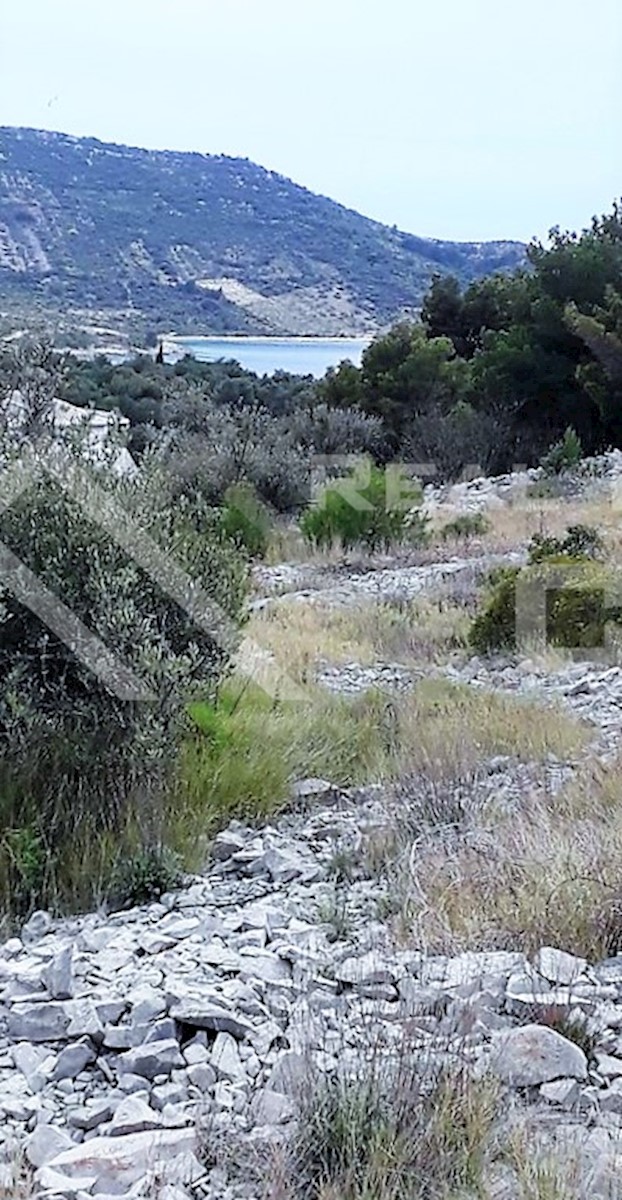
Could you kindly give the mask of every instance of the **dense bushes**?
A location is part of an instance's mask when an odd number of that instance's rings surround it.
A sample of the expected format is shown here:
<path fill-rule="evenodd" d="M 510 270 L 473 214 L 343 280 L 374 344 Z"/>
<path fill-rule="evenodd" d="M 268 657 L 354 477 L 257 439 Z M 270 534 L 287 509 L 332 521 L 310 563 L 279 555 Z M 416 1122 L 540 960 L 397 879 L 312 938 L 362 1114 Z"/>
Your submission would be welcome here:
<path fill-rule="evenodd" d="M 382 426 L 380 421 L 356 411 L 333 410 L 321 403 L 286 415 L 277 415 L 257 404 L 219 403 L 195 389 L 183 390 L 169 396 L 163 407 L 163 429 L 151 443 L 174 478 L 177 491 L 186 494 L 200 493 L 209 503 L 220 504 L 228 488 L 242 482 L 251 485 L 260 499 L 277 511 L 289 512 L 303 509 L 310 500 L 314 459 L 351 454 L 373 453 L 382 446 Z"/>
<path fill-rule="evenodd" d="M 283 420 L 256 406 L 218 406 L 198 392 L 192 392 L 169 401 L 165 409 L 167 427 L 153 446 L 158 457 L 172 477 L 177 494 L 189 496 L 201 495 L 208 504 L 220 504 L 229 488 L 243 482 L 251 484 L 260 499 L 281 512 L 302 507 L 308 501 L 310 490 L 310 455 L 293 440 Z"/>
<path fill-rule="evenodd" d="M 348 365 L 329 373 L 322 387 L 328 404 L 355 406 L 382 418 L 391 451 L 419 462 L 435 462 L 439 474 L 454 476 L 478 462 L 482 473 L 511 468 L 516 463 L 535 463 L 550 450 L 546 466 L 554 472 L 577 463 L 582 447 L 588 455 L 622 443 L 622 207 L 615 205 L 613 213 L 596 220 L 580 236 L 551 231 L 548 247 L 535 242 L 528 250 L 528 268 L 501 277 L 476 281 L 463 290 L 454 278 L 437 278 L 424 303 L 421 323 L 399 325 L 373 343 L 364 354 L 360 371 Z"/>
<path fill-rule="evenodd" d="M 17 903 L 53 903 L 59 896 L 76 903 L 96 900 L 119 854 L 152 853 L 161 844 L 164 804 L 177 768 L 177 756 L 186 721 L 186 703 L 193 693 L 215 695 L 233 652 L 246 591 L 246 568 L 230 543 L 222 539 L 216 515 L 171 503 L 160 479 L 143 476 L 139 484 L 121 484 L 82 465 L 79 469 L 63 458 L 63 484 L 49 474 L 37 474 L 0 514 L 0 539 L 15 557 L 6 571 L 0 618 L 0 878 Z"/>
<path fill-rule="evenodd" d="M 301 529 L 308 541 L 320 548 L 330 548 L 337 544 L 347 550 L 357 546 L 364 546 L 371 550 L 406 541 L 420 545 L 426 538 L 426 520 L 417 510 L 422 498 L 420 487 L 389 468 L 383 469 L 363 460 L 349 475 L 326 484 L 314 505 L 305 512 L 301 520 Z"/>

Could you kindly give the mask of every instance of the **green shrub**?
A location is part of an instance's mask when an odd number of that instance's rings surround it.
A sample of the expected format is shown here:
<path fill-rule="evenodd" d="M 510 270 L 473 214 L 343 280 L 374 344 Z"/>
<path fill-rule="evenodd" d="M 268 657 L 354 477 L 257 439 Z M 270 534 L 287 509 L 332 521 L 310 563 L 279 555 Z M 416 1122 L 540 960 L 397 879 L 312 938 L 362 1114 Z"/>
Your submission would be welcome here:
<path fill-rule="evenodd" d="M 607 597 L 614 593 L 614 578 L 604 567 L 589 560 L 560 556 L 542 560 L 523 570 L 519 568 L 505 568 L 494 575 L 484 608 L 473 621 L 470 632 L 470 644 L 479 653 L 515 648 L 517 643 L 516 593 L 519 582 L 533 584 L 535 596 L 546 592 L 546 635 L 548 644 L 561 648 L 591 650 L 605 647 L 606 625 L 622 626 L 622 606 L 608 603 Z M 551 588 L 551 568 L 563 580 Z"/>
<path fill-rule="evenodd" d="M 478 653 L 487 653 L 493 650 L 508 650 L 514 647 L 516 638 L 516 588 L 521 568 L 508 567 L 497 569 L 488 576 L 488 591 L 483 609 L 474 617 L 469 633 L 469 641 L 473 649 Z"/>
<path fill-rule="evenodd" d="M 490 523 L 483 513 L 478 512 L 471 514 L 462 514 L 443 526 L 440 532 L 440 536 L 443 541 L 481 536 L 485 535 L 490 529 Z"/>
<path fill-rule="evenodd" d="M 597 559 L 601 557 L 604 551 L 604 544 L 597 530 L 593 527 L 578 524 L 568 527 L 565 537 L 561 538 L 539 534 L 535 534 L 530 541 L 528 548 L 529 559 L 530 563 L 540 562 L 548 558 L 564 556 L 574 559 L 583 558 Z"/>
<path fill-rule="evenodd" d="M 252 558 L 264 558 L 269 545 L 272 527 L 272 521 L 269 509 L 258 498 L 251 484 L 240 483 L 230 486 L 226 491 L 220 519 L 223 535 Z"/>
<path fill-rule="evenodd" d="M 499 568 L 488 576 L 489 591 L 484 606 L 471 625 L 469 641 L 478 653 L 515 648 L 517 631 L 516 596 L 518 587 L 529 582 L 533 597 L 546 593 L 546 636 L 549 644 L 566 649 L 595 649 L 604 647 L 606 626 L 622 624 L 622 606 L 611 602 L 612 597 L 619 595 L 619 586 L 613 573 L 598 561 L 605 549 L 601 537 L 593 527 L 580 524 L 568 527 L 564 538 L 535 534 L 528 545 L 528 568 Z"/>
<path fill-rule="evenodd" d="M 562 438 L 552 446 L 542 459 L 540 464 L 546 473 L 552 475 L 558 475 L 577 466 L 583 455 L 583 448 L 579 437 L 572 427 L 568 426 Z"/>
<path fill-rule="evenodd" d="M 164 893 L 180 887 L 183 880 L 180 857 L 168 847 L 150 846 L 120 860 L 113 873 L 110 888 L 110 898 L 115 907 L 127 908 L 156 900 Z"/>
<path fill-rule="evenodd" d="M 30 571 L 19 602 L 5 583 L 0 606 L 0 815 L 13 840 L 0 842 L 0 890 L 6 907 L 15 912 L 31 905 L 79 907 L 101 901 L 114 864 L 123 855 L 146 852 L 161 844 L 166 799 L 177 770 L 180 746 L 188 720 L 186 706 L 191 693 L 215 694 L 236 644 L 236 630 L 247 593 L 247 567 L 231 545 L 222 541 L 216 514 L 193 512 L 187 503 L 171 504 L 158 479 L 144 475 L 132 485 L 82 466 L 68 492 L 51 474 L 40 474 L 0 512 L 0 539 Z M 63 616 L 58 628 L 48 598 L 53 595 L 100 642 L 96 663 L 107 665 L 108 674 L 94 674 L 89 656 L 81 653 L 83 634 Z M 192 615 L 197 590 L 191 586 L 175 600 L 180 568 L 204 589 L 203 616 L 214 602 L 213 625 L 197 624 Z M 128 669 L 145 691 L 126 691 Z M 75 468 L 66 461 L 67 479 Z"/>
<path fill-rule="evenodd" d="M 427 538 L 427 521 L 418 510 L 422 498 L 421 487 L 409 480 L 405 489 L 399 486 L 400 474 L 389 467 L 382 468 L 367 462 L 358 466 L 347 477 L 327 483 L 316 503 L 305 512 L 301 520 L 301 530 L 306 539 L 317 547 L 325 549 L 339 544 L 346 550 L 362 545 L 371 550 L 406 541 L 421 545 Z"/>

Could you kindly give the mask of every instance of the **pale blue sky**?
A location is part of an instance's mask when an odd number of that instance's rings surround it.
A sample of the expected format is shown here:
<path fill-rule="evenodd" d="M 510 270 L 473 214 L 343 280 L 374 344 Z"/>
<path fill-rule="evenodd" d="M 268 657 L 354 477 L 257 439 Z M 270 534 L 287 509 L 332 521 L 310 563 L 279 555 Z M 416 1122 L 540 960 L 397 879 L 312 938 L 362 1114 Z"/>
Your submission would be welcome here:
<path fill-rule="evenodd" d="M 622 189 L 622 5 L 620 0 L 357 0 L 39 0 L 4 0 L 0 24 L 0 124 L 28 125 L 149 147 L 186 149 L 246 156 L 373 217 L 423 235 L 461 239 L 522 238 L 545 234 L 553 223 L 574 229 L 588 223 L 592 213 L 607 210 Z"/>

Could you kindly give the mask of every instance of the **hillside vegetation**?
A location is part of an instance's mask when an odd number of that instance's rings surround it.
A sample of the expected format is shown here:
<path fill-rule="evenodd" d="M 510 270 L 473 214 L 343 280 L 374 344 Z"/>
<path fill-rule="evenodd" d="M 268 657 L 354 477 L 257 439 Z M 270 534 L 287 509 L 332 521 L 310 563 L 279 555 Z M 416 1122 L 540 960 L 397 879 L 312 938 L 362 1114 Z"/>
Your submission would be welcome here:
<path fill-rule="evenodd" d="M 261 379 L 232 362 L 83 361 L 24 336 L 0 354 L 0 524 L 0 941 L 0 1115 L 1 1200 L 96 1194 L 203 1200 L 253 1196 L 280 1200 L 618 1200 L 622 1003 L 622 819 L 619 805 L 622 612 L 619 604 L 621 450 L 583 460 L 584 452 L 622 443 L 622 215 L 617 207 L 579 236 L 554 233 L 549 246 L 530 247 L 530 270 L 465 286 L 452 276 L 435 279 L 418 322 L 402 322 L 370 344 L 360 369 L 346 363 L 322 380 L 279 373 Z M 542 468 L 424 490 L 403 462 L 433 460 L 444 482 L 475 461 L 510 464 L 518 450 Z M 80 425 L 56 422 L 57 401 L 122 412 L 96 457 Z M 135 461 L 117 472 L 119 439 L 126 436 Z"/>
<path fill-rule="evenodd" d="M 68 307 L 147 316 L 149 321 L 182 330 L 336 334 L 375 329 L 418 310 L 434 272 L 454 272 L 463 283 L 522 261 L 525 247 L 515 242 L 461 244 L 420 238 L 368 219 L 247 160 L 218 156 L 137 149 L 28 129 L 1 128 L 0 133 L 0 306 L 35 304 L 60 311 Z"/>
<path fill-rule="evenodd" d="M 427 466 L 423 478 L 455 478 L 466 469 L 481 474 L 503 471 L 517 463 L 544 464 L 551 475 L 589 455 L 622 444 L 622 212 L 617 206 L 579 235 L 554 232 L 549 245 L 533 244 L 528 250 L 530 268 L 462 285 L 455 276 L 436 277 L 424 301 L 421 320 L 400 323 L 371 342 L 358 369 L 346 361 L 321 380 L 279 372 L 261 378 L 232 361 L 201 363 L 188 356 L 177 363 L 157 362 L 145 354 L 116 367 L 101 356 L 90 362 L 46 352 L 38 366 L 48 389 L 77 405 L 119 411 L 130 421 L 130 449 L 139 456 L 150 446 L 166 454 L 184 478 L 219 502 L 228 486 L 245 481 L 255 486 L 261 498 L 282 511 L 299 511 L 309 500 L 313 455 L 366 454 L 382 465 L 397 459 Z M 0 356 L 0 387 L 6 392 L 24 383 L 20 354 Z"/>
<path fill-rule="evenodd" d="M 622 445 L 622 207 L 615 205 L 612 212 L 596 219 L 580 234 L 552 230 L 549 245 L 534 243 L 528 248 L 529 269 L 472 283 L 465 290 L 456 277 L 437 277 L 425 301 L 420 323 L 403 323 L 372 344 L 364 354 L 361 370 L 347 363 L 328 375 L 323 394 L 331 405 L 354 405 L 382 420 L 388 438 L 387 454 L 436 465 L 436 472 L 447 477 L 469 467 L 484 473 L 534 461 L 560 439 L 566 444 L 555 449 L 549 464 L 563 466 L 564 458 Z"/>
<path fill-rule="evenodd" d="M 539 495 L 562 495 L 567 467 L 580 468 L 580 456 L 622 444 L 620 419 L 622 347 L 622 213 L 617 207 L 579 236 L 555 233 L 548 247 L 530 247 L 530 270 L 462 286 L 454 276 L 435 279 L 418 323 L 401 323 L 369 345 L 360 369 L 346 363 L 320 380 L 283 374 L 260 378 L 232 362 L 166 364 L 145 356 L 115 367 L 103 357 L 85 363 L 23 339 L 0 355 L 0 397 L 19 390 L 28 417 L 19 437 L 8 421 L 0 427 L 2 474 L 25 452 L 46 468 L 45 477 L 1 514 L 2 540 L 117 656 L 167 697 L 154 712 L 144 703 L 131 712 L 111 699 L 108 684 L 94 689 L 81 659 L 8 591 L 0 613 L 0 666 L 5 685 L 0 712 L 2 789 L 0 871 L 12 916 L 40 902 L 72 908 L 121 891 L 142 894 L 167 853 L 190 865 L 205 832 L 237 812 L 267 812 L 284 798 L 292 774 L 321 771 L 324 763 L 341 761 L 344 782 L 396 769 L 394 735 L 384 730 L 374 700 L 346 716 L 312 688 L 296 742 L 277 705 L 278 727 L 253 747 L 254 731 L 276 716 L 250 693 L 232 702 L 227 689 L 248 611 L 249 567 L 256 559 L 386 552 L 446 557 L 456 539 L 486 537 L 490 528 L 482 515 L 460 514 L 442 528 L 432 529 L 420 488 L 401 464 L 429 462 L 440 478 L 456 477 L 469 464 L 510 466 L 518 456 L 544 465 Z M 67 494 L 54 471 L 49 413 L 55 396 L 89 408 L 120 410 L 128 422 L 129 447 L 140 469 L 136 478 L 119 480 L 90 468 L 77 491 Z M 158 572 L 155 586 L 144 557 L 126 561 L 127 539 L 111 544 L 105 530 L 117 529 L 120 513 L 200 582 L 232 630 L 225 640 L 193 629 Z M 571 625 L 580 645 L 592 646 L 602 636 L 605 568 L 590 564 L 553 614 L 560 638 Z M 471 640 L 480 651 L 512 644 L 514 573 L 498 579 Z M 580 524 L 572 532 L 571 565 L 597 542 Z M 246 764 L 228 779 L 222 759 L 240 737 Z M 442 645 L 465 648 L 466 632 L 460 622 L 440 628 Z M 567 553 L 569 542 L 539 539 L 537 556 Z M 252 755 L 278 739 L 270 771 Z M 306 640 L 299 629 L 288 661 L 291 677 Z M 279 629 L 275 652 L 290 645 L 288 628 Z M 296 686 L 309 680 L 305 654 Z M 356 456 L 358 465 L 346 471 L 342 455 Z M 73 848 L 86 868 L 76 874 Z M 348 725 L 347 747 L 337 734 Z M 110 509 L 112 526 L 98 522 Z M 61 478 L 74 478 L 65 462 Z M 118 882 L 129 869 L 133 883 Z"/>

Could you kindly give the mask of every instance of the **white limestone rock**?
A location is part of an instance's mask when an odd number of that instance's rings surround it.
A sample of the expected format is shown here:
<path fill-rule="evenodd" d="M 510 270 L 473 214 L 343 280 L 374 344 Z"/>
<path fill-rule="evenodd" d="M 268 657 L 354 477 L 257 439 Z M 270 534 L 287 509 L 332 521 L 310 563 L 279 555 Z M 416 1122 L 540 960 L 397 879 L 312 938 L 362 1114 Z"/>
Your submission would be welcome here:
<path fill-rule="evenodd" d="M 222 1032 L 217 1034 L 212 1050 L 211 1064 L 218 1078 L 227 1080 L 233 1083 L 237 1082 L 246 1083 L 247 1077 L 238 1049 L 238 1044 L 233 1036 L 228 1033 Z"/>
<path fill-rule="evenodd" d="M 535 957 L 534 965 L 537 972 L 552 984 L 563 987 L 567 987 L 577 982 L 588 970 L 587 960 L 549 946 L 541 948 Z"/>
<path fill-rule="evenodd" d="M 42 980 L 51 998 L 55 1000 L 64 1000 L 69 999 L 73 996 L 74 990 L 73 965 L 73 946 L 68 944 L 55 954 L 52 959 L 42 971 Z"/>
<path fill-rule="evenodd" d="M 229 1033 L 241 1040 L 252 1032 L 252 1024 L 242 1017 L 206 996 L 187 994 L 178 997 L 170 1005 L 169 1014 L 176 1021 L 194 1028 Z"/>
<path fill-rule="evenodd" d="M 491 1069 L 504 1082 L 516 1087 L 532 1087 L 564 1078 L 586 1080 L 588 1071 L 586 1055 L 579 1047 L 551 1028 L 534 1024 L 514 1029 L 510 1033 L 495 1034 L 490 1062 Z"/>
<path fill-rule="evenodd" d="M 153 1080 L 159 1075 L 169 1076 L 173 1069 L 185 1065 L 178 1043 L 173 1037 L 141 1045 L 120 1055 L 120 1064 L 124 1072 L 144 1077 L 149 1080 Z"/>
<path fill-rule="evenodd" d="M 541 1084 L 539 1091 L 541 1096 L 550 1104 L 566 1110 L 574 1108 L 577 1104 L 581 1094 L 579 1085 L 576 1079 L 560 1079 L 552 1082 Z"/>
<path fill-rule="evenodd" d="M 67 1046 L 59 1053 L 52 1074 L 52 1080 L 57 1081 L 67 1079 L 75 1079 L 86 1067 L 94 1062 L 97 1057 L 93 1046 L 89 1039 L 83 1038 L 78 1041 Z"/>
<path fill-rule="evenodd" d="M 71 1015 L 63 1002 L 57 1001 L 50 1002 L 15 1004 L 11 1006 L 8 1018 L 8 1037 L 14 1041 L 27 1041 L 33 1043 L 52 1042 L 66 1039 L 71 1021 Z"/>
<path fill-rule="evenodd" d="M 80 1190 L 90 1191 L 95 1187 L 98 1193 L 106 1191 L 119 1195 L 150 1173 L 174 1174 L 172 1167 L 179 1155 L 194 1154 L 196 1147 L 196 1132 L 190 1128 L 173 1130 L 156 1130 L 115 1137 L 97 1136 L 71 1149 L 63 1151 L 37 1172 L 37 1183 L 44 1188 L 54 1188 L 62 1194 L 67 1185 L 80 1181 Z"/>
<path fill-rule="evenodd" d="M 106 1131 L 106 1135 L 117 1137 L 161 1128 L 162 1122 L 162 1117 L 152 1109 L 146 1099 L 147 1093 L 127 1096 L 115 1108 L 114 1114 Z"/>
<path fill-rule="evenodd" d="M 39 941 L 49 933 L 53 925 L 53 919 L 49 912 L 39 910 L 34 912 L 22 928 L 21 933 L 21 940 L 24 945 L 31 945 Z"/>
<path fill-rule="evenodd" d="M 49 1124 L 40 1124 L 25 1142 L 25 1153 L 29 1163 L 35 1167 L 42 1167 L 51 1161 L 64 1151 L 72 1149 L 74 1144 L 66 1130 Z"/>

